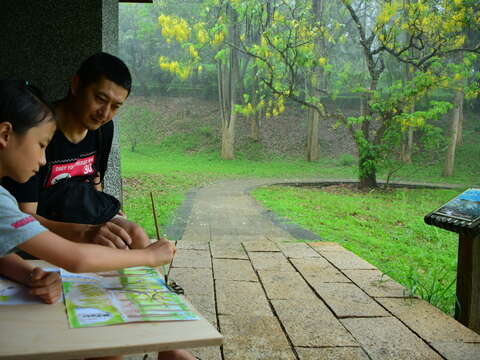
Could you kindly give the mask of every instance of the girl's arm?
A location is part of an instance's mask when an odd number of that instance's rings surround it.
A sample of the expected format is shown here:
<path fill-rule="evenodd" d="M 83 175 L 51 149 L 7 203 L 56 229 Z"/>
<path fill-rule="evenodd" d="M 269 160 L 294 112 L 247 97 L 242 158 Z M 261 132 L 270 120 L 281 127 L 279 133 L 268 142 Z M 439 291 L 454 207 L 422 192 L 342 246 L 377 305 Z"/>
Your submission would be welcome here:
<path fill-rule="evenodd" d="M 51 304 L 57 301 L 61 295 L 61 280 L 59 274 L 56 272 L 46 272 L 38 267 L 34 267 L 16 254 L 11 254 L 4 257 L 0 258 L 0 274 L 10 279 L 30 287 L 30 294 L 38 296 L 45 303 Z"/>
<path fill-rule="evenodd" d="M 10 254 L 1 258 L 0 259 L 0 274 L 16 282 L 20 283 L 24 285 L 29 285 L 30 275 L 35 268 L 19 256 L 15 254 Z"/>
<path fill-rule="evenodd" d="M 175 252 L 175 247 L 173 243 L 169 241 L 158 241 L 143 249 L 124 250 L 92 244 L 76 243 L 65 239 L 49 231 L 45 231 L 18 246 L 20 248 L 31 255 L 74 273 L 107 271 L 136 266 L 158 266 L 169 263 Z"/>

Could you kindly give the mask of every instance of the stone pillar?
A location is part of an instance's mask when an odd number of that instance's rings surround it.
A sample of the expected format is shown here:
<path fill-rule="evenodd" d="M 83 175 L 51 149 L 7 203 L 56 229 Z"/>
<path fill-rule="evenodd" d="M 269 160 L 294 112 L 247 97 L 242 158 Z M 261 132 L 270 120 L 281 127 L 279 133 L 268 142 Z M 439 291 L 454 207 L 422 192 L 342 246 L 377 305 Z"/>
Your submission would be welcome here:
<path fill-rule="evenodd" d="M 102 0 L 103 5 L 102 8 L 102 47 L 103 51 L 116 55 L 118 55 L 118 50 L 119 8 L 118 0 Z M 108 167 L 104 182 L 105 186 L 105 191 L 116 197 L 121 201 L 123 200 L 120 160 L 119 137 L 119 123 L 118 118 L 114 119 L 115 124 L 114 139 L 113 137 L 112 148 L 109 158 Z"/>
<path fill-rule="evenodd" d="M 0 23 L 2 30 L 0 34 L 0 78 L 25 78 L 41 88 L 47 99 L 51 101 L 64 97 L 68 91 L 70 81 L 82 61 L 95 52 L 106 51 L 114 54 L 118 54 L 118 0 L 43 0 L 39 1 L 23 0 L 1 0 L 0 5 Z M 118 136 L 116 134 L 109 164 L 110 168 L 106 180 L 106 190 L 121 199 L 121 189 L 120 166 L 118 147 Z"/>

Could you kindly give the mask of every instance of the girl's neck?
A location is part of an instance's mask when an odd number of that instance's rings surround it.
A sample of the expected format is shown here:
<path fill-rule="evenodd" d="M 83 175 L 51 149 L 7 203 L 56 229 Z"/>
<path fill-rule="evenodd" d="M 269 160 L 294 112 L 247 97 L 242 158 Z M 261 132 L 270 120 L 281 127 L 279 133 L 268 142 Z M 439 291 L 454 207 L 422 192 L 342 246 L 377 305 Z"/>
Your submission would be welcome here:
<path fill-rule="evenodd" d="M 69 141 L 75 144 L 83 140 L 87 134 L 88 130 L 83 125 L 75 115 L 75 104 L 71 103 L 68 97 L 58 101 L 55 105 L 56 114 L 57 118 L 57 124 L 58 128 Z"/>

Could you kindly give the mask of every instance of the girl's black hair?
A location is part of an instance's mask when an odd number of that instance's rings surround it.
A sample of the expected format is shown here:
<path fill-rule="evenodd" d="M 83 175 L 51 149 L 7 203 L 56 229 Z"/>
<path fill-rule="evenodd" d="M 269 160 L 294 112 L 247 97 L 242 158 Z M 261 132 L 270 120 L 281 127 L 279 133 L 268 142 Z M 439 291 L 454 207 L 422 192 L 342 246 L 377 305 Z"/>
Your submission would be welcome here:
<path fill-rule="evenodd" d="M 29 129 L 38 125 L 47 118 L 54 118 L 54 111 L 51 105 L 45 101 L 41 92 L 36 86 L 30 84 L 26 81 L 22 80 L 0 79 L 0 122 L 10 122 L 15 133 L 22 135 L 26 133 Z"/>

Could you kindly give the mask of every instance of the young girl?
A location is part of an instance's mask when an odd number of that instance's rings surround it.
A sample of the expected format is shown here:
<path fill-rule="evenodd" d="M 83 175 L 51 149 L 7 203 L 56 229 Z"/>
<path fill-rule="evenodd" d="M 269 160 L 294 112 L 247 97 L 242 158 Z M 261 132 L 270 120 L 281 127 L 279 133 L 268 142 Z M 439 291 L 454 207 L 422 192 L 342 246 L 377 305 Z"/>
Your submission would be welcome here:
<path fill-rule="evenodd" d="M 20 249 L 38 258 L 71 272 L 90 272 L 105 271 L 137 266 L 157 266 L 169 263 L 175 252 L 174 244 L 165 240 L 159 241 L 141 249 L 124 250 L 92 244 L 78 243 L 67 240 L 47 230 L 31 216 L 21 212 L 15 199 L 0 184 L 0 274 L 31 288 L 31 293 L 38 296 L 46 303 L 53 303 L 61 296 L 61 282 L 57 273 L 44 271 L 31 265 L 13 252 Z M 39 90 L 23 81 L 7 80 L 0 80 L 0 179 L 6 176 L 23 184 L 45 164 L 45 150 L 56 128 L 52 108 L 43 100 Z M 160 353 L 158 359 L 196 359 L 185 350 L 173 350 Z M 121 359 L 119 356 L 108 359 Z"/>
<path fill-rule="evenodd" d="M 155 243 L 144 249 L 127 251 L 97 245 L 72 242 L 48 231 L 31 216 L 19 211 L 16 200 L 0 185 L 0 257 L 0 274 L 32 288 L 31 292 L 39 296 L 45 302 L 50 303 L 56 301 L 60 295 L 60 282 L 57 274 L 44 272 L 40 268 L 35 269 L 13 252 L 18 248 L 36 257 L 72 272 L 94 272 L 142 265 L 155 266 L 168 263 L 174 254 L 175 249 L 171 242 L 163 241 Z M 0 178 L 7 176 L 19 182 L 25 182 L 38 171 L 41 166 L 45 164 L 45 149 L 56 127 L 52 110 L 42 98 L 39 90 L 22 81 L 8 80 L 0 80 Z"/>

